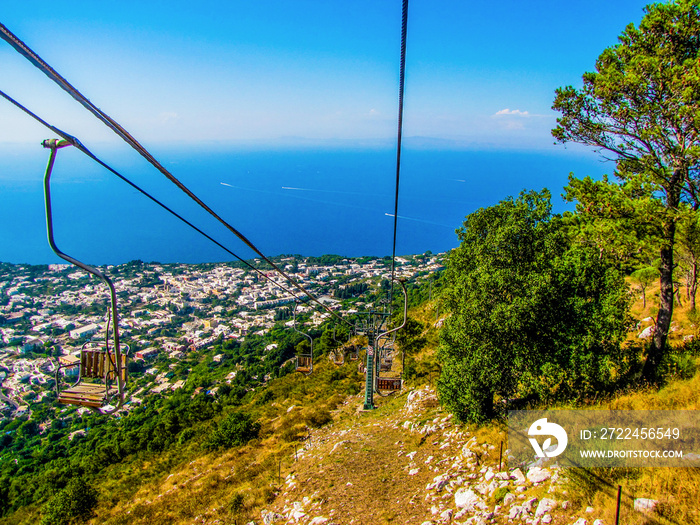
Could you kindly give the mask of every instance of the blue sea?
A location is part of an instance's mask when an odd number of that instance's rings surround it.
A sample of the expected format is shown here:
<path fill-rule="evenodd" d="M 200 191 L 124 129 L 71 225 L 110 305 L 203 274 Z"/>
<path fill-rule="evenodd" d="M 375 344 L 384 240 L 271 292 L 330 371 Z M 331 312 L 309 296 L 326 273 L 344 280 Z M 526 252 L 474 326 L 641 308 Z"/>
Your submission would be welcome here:
<path fill-rule="evenodd" d="M 234 148 L 217 145 L 194 149 L 184 145 L 152 149 L 158 160 L 224 218 L 270 256 L 285 254 L 318 255 L 332 253 L 346 256 L 391 255 L 392 245 L 396 148 Z M 597 177 L 613 169 L 590 152 L 574 151 L 559 147 L 545 152 L 448 150 L 404 147 L 402 157 L 396 254 L 448 251 L 459 243 L 455 232 L 467 214 L 528 189 L 550 188 L 556 212 L 573 208 L 560 198 L 569 173 Z M 116 264 L 134 260 L 189 263 L 229 261 L 231 256 L 72 148 L 59 150 L 52 181 L 57 244 L 63 251 L 92 264 Z M 49 249 L 46 237 L 42 181 L 48 153 L 39 146 L 15 148 L 0 146 L 0 262 L 43 264 L 61 261 Z M 91 149 L 114 168 L 148 190 L 245 260 L 256 256 L 243 243 L 208 216 L 145 161 L 126 148 Z"/>

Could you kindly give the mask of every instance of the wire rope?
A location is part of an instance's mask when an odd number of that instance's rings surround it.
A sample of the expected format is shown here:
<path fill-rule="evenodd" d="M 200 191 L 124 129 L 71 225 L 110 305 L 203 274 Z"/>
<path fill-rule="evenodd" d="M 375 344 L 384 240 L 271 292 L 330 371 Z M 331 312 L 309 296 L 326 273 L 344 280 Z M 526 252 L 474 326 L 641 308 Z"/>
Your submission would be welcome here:
<path fill-rule="evenodd" d="M 163 166 L 130 134 L 112 118 L 98 108 L 15 35 L 5 26 L 0 23 L 0 37 L 10 44 L 17 51 L 81 104 L 131 146 L 168 179 L 251 249 L 284 278 L 296 288 L 332 315 L 347 322 L 335 313 L 261 252 L 248 238 L 217 214 L 178 179 Z"/>
<path fill-rule="evenodd" d="M 405 80 L 406 40 L 407 34 L 408 0 L 403 0 L 402 9 L 401 45 L 400 56 L 399 81 L 398 116 L 397 151 L 396 166 L 395 189 L 394 215 L 393 228 L 392 256 L 391 269 L 390 308 L 393 308 L 393 296 L 395 272 L 396 247 L 397 233 L 398 207 L 401 158 L 402 144 L 402 134 Z"/>
<path fill-rule="evenodd" d="M 183 217 L 145 190 L 143 189 L 100 159 L 84 146 L 81 141 L 77 138 L 50 124 L 42 119 L 37 115 L 0 89 L 0 95 L 28 115 L 61 137 L 90 158 L 125 182 L 159 206 L 199 233 L 257 273 L 297 299 L 300 298 L 293 291 L 272 279 L 259 269 L 240 257 L 218 241 Z"/>

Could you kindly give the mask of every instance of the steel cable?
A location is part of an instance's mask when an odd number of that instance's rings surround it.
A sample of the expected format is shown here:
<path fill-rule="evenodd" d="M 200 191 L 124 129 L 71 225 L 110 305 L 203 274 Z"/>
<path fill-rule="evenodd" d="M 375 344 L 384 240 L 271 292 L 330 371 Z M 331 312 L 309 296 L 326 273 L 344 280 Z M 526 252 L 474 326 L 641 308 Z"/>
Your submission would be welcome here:
<path fill-rule="evenodd" d="M 152 165 L 227 229 L 234 234 L 283 277 L 296 288 L 331 314 L 344 322 L 347 322 L 335 313 L 261 252 L 248 238 L 222 218 L 207 205 L 164 167 L 132 136 L 119 124 L 91 102 L 6 27 L 0 23 L 0 36 L 31 63 L 62 88 L 144 157 Z"/>
<path fill-rule="evenodd" d="M 199 233 L 257 273 L 297 299 L 300 298 L 293 291 L 268 277 L 266 274 L 243 259 L 209 235 L 183 217 L 136 184 L 101 160 L 85 147 L 79 139 L 46 122 L 37 115 L 1 90 L 0 95 L 28 115 L 70 143 L 80 151 L 125 182 L 165 210 Z"/>
<path fill-rule="evenodd" d="M 391 271 L 390 308 L 393 308 L 393 297 L 395 268 L 398 210 L 400 172 L 401 159 L 402 139 L 403 109 L 404 103 L 405 70 L 407 28 L 408 6 L 408 0 L 403 0 L 402 9 L 402 18 L 401 41 L 399 81 L 398 116 L 397 151 L 396 167 L 395 188 L 394 218 L 393 231 L 392 256 Z"/>

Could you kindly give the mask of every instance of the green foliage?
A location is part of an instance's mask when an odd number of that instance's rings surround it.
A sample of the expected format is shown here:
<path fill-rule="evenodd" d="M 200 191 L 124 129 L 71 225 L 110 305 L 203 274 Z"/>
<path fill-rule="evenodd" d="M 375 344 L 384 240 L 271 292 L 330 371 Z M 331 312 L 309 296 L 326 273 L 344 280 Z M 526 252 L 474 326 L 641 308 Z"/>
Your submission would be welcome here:
<path fill-rule="evenodd" d="M 422 335 L 424 327 L 422 323 L 414 318 L 408 317 L 405 327 L 398 331 L 396 337 L 396 341 L 398 348 L 408 356 L 417 354 L 425 345 L 427 341 Z"/>
<path fill-rule="evenodd" d="M 509 492 L 508 487 L 501 487 L 497 489 L 496 489 L 494 493 L 493 494 L 493 499 L 496 504 L 501 503 L 505 497 Z"/>
<path fill-rule="evenodd" d="M 67 486 L 56 494 L 44 507 L 41 525 L 66 525 L 75 520 L 85 521 L 93 515 L 93 510 L 97 504 L 98 499 L 96 490 L 85 482 L 82 478 L 77 477 L 70 480 Z"/>
<path fill-rule="evenodd" d="M 697 190 L 700 174 L 700 147 L 698 140 L 700 129 L 700 35 L 700 5 L 697 0 L 676 0 L 649 5 L 639 27 L 629 24 L 619 38 L 619 43 L 603 51 L 596 61 L 595 71 L 583 74 L 583 86 L 579 89 L 569 86 L 557 90 L 553 108 L 562 113 L 552 134 L 560 142 L 575 142 L 591 146 L 616 162 L 617 184 L 571 178 L 567 194 L 569 199 L 576 200 L 584 234 L 596 241 L 601 251 L 634 245 L 636 240 L 638 249 L 654 248 L 660 257 L 660 294 L 656 328 L 644 367 L 644 377 L 653 382 L 657 381 L 673 314 L 676 230 L 686 206 L 696 211 L 700 206 L 700 194 Z"/>
<path fill-rule="evenodd" d="M 461 420 L 481 422 L 496 416 L 495 395 L 505 398 L 534 393 L 551 398 L 569 398 L 608 387 L 623 369 L 621 345 L 629 325 L 629 297 L 622 273 L 596 250 L 584 245 L 573 244 L 565 234 L 561 218 L 552 215 L 549 191 L 524 193 L 515 200 L 510 198 L 493 207 L 480 209 L 468 216 L 458 234 L 462 244 L 450 253 L 445 274 L 444 302 L 450 312 L 441 331 L 438 357 L 443 370 L 437 384 L 442 402 Z"/>
<path fill-rule="evenodd" d="M 246 444 L 249 440 L 257 438 L 260 430 L 260 424 L 251 420 L 250 416 L 241 412 L 233 412 L 221 421 L 218 424 L 205 443 L 204 447 L 210 450 L 221 448 L 229 448 Z"/>

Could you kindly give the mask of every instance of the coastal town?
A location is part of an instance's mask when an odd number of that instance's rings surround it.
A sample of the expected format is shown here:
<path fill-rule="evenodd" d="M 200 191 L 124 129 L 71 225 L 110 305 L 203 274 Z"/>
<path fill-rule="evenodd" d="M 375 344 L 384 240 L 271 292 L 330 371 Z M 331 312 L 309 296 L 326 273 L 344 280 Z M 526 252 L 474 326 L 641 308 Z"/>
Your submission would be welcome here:
<path fill-rule="evenodd" d="M 284 278 L 257 260 L 250 262 L 257 270 L 240 264 L 207 264 L 193 265 L 132 262 L 104 268 L 113 280 L 117 297 L 121 340 L 129 350 L 130 361 L 138 364 L 144 373 L 135 390 L 130 393 L 132 403 L 149 394 L 182 388 L 185 380 L 174 378 L 171 372 L 180 363 L 227 341 L 244 341 L 247 336 L 267 334 L 280 320 L 290 327 L 292 322 L 280 311 L 289 309 L 295 298 Z M 66 263 L 37 266 L 0 263 L 0 413 L 4 419 L 30 414 L 32 405 L 40 402 L 53 391 L 57 366 L 71 362 L 84 344 L 104 342 L 110 296 L 107 286 L 98 279 Z M 361 296 L 342 292 L 360 285 L 379 289 L 387 287 L 391 274 L 390 258 L 324 256 L 320 258 L 276 257 L 276 263 L 290 276 L 329 308 L 345 315 L 375 307 Z M 442 255 L 422 254 L 396 258 L 395 277 L 415 281 L 429 279 L 441 268 Z M 304 314 L 306 328 L 321 325 L 330 314 L 326 310 L 307 304 L 298 304 L 298 311 Z M 77 373 L 77 367 L 61 368 L 61 380 L 70 381 Z M 214 362 L 224 359 L 223 353 L 211 356 Z"/>

